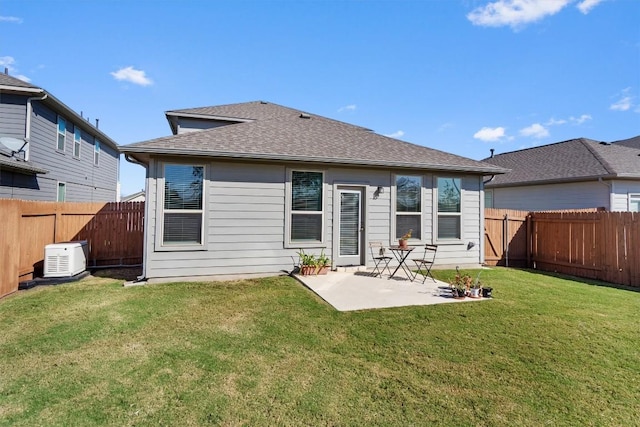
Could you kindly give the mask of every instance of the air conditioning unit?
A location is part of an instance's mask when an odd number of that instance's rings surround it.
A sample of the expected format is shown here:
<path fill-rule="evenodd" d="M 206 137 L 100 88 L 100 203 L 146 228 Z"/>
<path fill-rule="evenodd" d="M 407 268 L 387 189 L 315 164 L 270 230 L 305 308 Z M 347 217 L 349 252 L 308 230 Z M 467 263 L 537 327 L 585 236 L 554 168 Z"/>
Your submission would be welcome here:
<path fill-rule="evenodd" d="M 88 250 L 87 241 L 76 241 L 72 242 L 67 242 L 45 245 L 44 277 L 70 277 L 85 271 L 88 254 Z"/>

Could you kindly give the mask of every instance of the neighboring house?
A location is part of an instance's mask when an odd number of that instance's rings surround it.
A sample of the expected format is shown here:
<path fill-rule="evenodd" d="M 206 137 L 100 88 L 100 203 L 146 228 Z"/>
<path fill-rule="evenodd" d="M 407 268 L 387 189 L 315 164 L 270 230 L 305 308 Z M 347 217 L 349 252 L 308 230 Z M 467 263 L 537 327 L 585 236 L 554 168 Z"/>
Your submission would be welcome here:
<path fill-rule="evenodd" d="M 95 201 L 116 201 L 118 193 L 119 153 L 117 144 L 106 135 L 44 89 L 5 74 L 0 74 L 0 198 L 52 201 L 90 202 Z"/>
<path fill-rule="evenodd" d="M 289 271 L 298 260 L 298 250 L 318 254 L 322 251 L 333 259 L 333 267 L 370 265 L 368 243 L 372 240 L 394 245 L 409 229 L 413 229 L 412 245 L 439 244 L 437 263 L 441 265 L 477 266 L 482 263 L 484 234 L 482 184 L 484 175 L 506 171 L 488 164 L 379 135 L 367 129 L 263 101 L 172 111 L 165 113 L 174 135 L 120 147 L 127 159 L 147 167 L 144 274 L 147 278 Z"/>
<path fill-rule="evenodd" d="M 138 192 L 137 192 L 127 196 L 121 198 L 121 202 L 144 202 L 145 200 L 145 191 L 143 190 Z"/>
<path fill-rule="evenodd" d="M 529 211 L 598 208 L 604 208 L 611 211 L 640 211 L 640 136 L 631 139 L 612 143 L 600 142 L 582 138 L 496 155 L 482 161 L 512 170 L 511 172 L 494 177 L 485 184 L 485 207 L 516 209 Z"/>

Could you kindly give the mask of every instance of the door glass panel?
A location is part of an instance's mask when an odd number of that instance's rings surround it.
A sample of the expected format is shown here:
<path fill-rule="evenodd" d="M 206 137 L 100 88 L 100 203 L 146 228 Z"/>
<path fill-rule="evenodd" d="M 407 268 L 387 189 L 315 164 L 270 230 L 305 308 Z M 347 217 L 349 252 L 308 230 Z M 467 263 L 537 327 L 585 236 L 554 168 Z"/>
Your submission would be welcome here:
<path fill-rule="evenodd" d="M 360 219 L 360 193 L 342 192 L 340 196 L 340 256 L 355 256 L 359 255 L 359 241 Z"/>

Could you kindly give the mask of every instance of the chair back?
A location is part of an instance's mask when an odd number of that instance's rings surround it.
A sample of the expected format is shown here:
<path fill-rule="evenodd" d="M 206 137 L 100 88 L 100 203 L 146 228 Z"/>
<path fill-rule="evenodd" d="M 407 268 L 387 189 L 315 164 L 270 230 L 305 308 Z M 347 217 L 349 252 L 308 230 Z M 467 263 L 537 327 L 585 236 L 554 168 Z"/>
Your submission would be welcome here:
<path fill-rule="evenodd" d="M 426 260 L 430 260 L 432 263 L 435 259 L 435 258 L 437 251 L 438 245 L 430 244 L 426 244 L 423 258 Z"/>
<path fill-rule="evenodd" d="M 373 242 L 369 242 L 369 246 L 372 258 L 380 257 L 385 255 L 385 248 L 382 243 L 383 242 L 375 241 L 371 241 Z"/>

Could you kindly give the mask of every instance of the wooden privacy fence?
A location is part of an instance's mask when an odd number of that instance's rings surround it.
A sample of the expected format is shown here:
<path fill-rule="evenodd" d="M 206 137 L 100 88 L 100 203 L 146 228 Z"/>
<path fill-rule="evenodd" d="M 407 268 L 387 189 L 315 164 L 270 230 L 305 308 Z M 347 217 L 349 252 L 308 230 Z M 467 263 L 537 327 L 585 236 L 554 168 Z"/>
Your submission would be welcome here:
<path fill-rule="evenodd" d="M 43 271 L 44 250 L 47 244 L 69 241 L 87 240 L 89 252 L 87 266 L 128 265 L 137 265 L 142 263 L 144 220 L 144 202 L 112 203 L 72 203 L 40 202 L 16 200 L 0 200 L 0 297 L 17 290 L 19 281 L 28 280 L 41 275 Z"/>
<path fill-rule="evenodd" d="M 527 267 L 530 256 L 529 249 L 529 224 L 528 220 L 529 212 L 515 210 L 486 208 L 485 211 L 485 264 L 492 265 L 519 267 Z"/>
<path fill-rule="evenodd" d="M 551 271 L 610 282 L 629 286 L 640 287 L 640 214 L 632 212 L 563 212 L 559 213 L 531 213 L 532 232 L 531 239 L 532 267 L 540 270 Z"/>
<path fill-rule="evenodd" d="M 530 212 L 499 209 L 485 209 L 485 264 L 490 265 L 525 267 L 606 281 L 629 286 L 640 287 L 640 214 L 629 212 L 608 212 L 595 210 L 575 212 Z"/>

